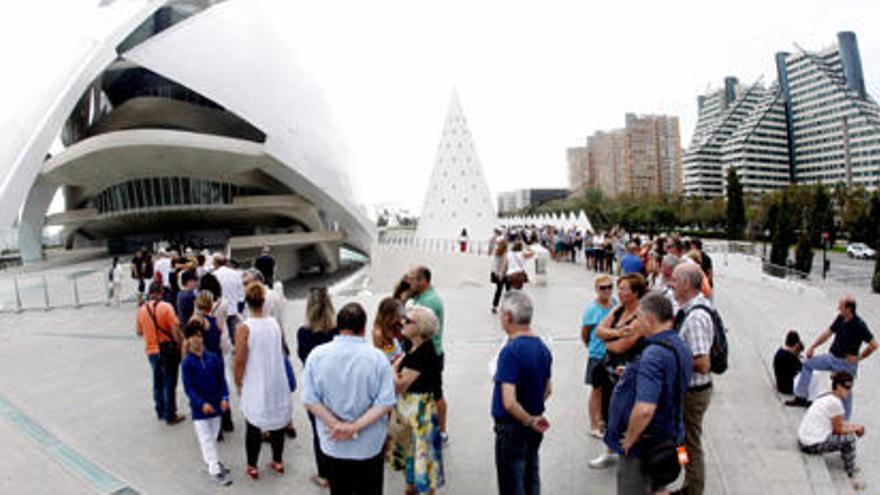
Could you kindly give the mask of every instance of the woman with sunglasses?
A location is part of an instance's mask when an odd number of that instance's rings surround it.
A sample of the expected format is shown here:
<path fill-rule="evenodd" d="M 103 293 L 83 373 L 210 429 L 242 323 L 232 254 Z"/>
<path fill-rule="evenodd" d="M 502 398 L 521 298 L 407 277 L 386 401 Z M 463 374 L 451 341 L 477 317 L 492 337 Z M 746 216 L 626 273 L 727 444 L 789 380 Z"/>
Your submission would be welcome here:
<path fill-rule="evenodd" d="M 392 297 L 387 297 L 380 302 L 373 328 L 373 340 L 374 346 L 383 352 L 392 364 L 398 357 L 403 354 L 403 349 L 401 343 L 403 339 L 402 332 L 403 325 L 402 321 L 403 311 L 403 306 L 400 301 Z"/>
<path fill-rule="evenodd" d="M 414 305 L 404 318 L 403 335 L 412 344 L 406 354 L 399 357 L 394 364 L 395 389 L 399 395 L 395 412 L 409 428 L 403 438 L 397 438 L 391 455 L 391 468 L 397 470 L 405 470 L 406 494 L 432 494 L 444 484 L 444 472 L 442 456 L 442 445 L 436 401 L 440 388 L 440 360 L 431 341 L 439 326 L 438 320 L 430 309 Z"/>
<path fill-rule="evenodd" d="M 607 418 L 613 391 L 626 365 L 638 355 L 638 343 L 643 337 L 636 313 L 642 296 L 647 292 L 647 284 L 644 276 L 639 273 L 631 273 L 618 278 L 617 283 L 619 306 L 608 314 L 596 330 L 596 336 L 605 342 L 606 355 L 602 366 L 598 368 L 598 380 L 601 385 L 602 395 L 602 416 Z M 591 468 L 605 468 L 617 462 L 617 455 L 609 451 L 589 462 Z"/>
<path fill-rule="evenodd" d="M 591 386 L 588 404 L 588 415 L 590 427 L 590 435 L 599 439 L 603 438 L 604 418 L 602 411 L 602 381 L 597 370 L 602 367 L 606 353 L 605 342 L 595 334 L 595 330 L 617 304 L 613 296 L 613 280 L 609 275 L 601 274 L 595 279 L 596 298 L 587 307 L 582 318 L 581 337 L 584 344 L 588 349 L 588 359 L 585 377 L 585 384 Z"/>

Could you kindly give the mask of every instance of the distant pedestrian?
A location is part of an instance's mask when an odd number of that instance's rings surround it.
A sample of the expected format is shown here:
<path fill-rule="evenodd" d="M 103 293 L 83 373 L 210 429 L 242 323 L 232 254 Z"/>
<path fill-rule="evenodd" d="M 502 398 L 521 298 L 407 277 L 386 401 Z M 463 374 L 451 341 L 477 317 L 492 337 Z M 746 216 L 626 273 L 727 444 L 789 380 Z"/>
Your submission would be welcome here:
<path fill-rule="evenodd" d="M 529 296 L 519 290 L 506 293 L 502 303 L 501 325 L 508 339 L 499 355 L 495 372 L 491 411 L 495 424 L 495 461 L 499 495 L 540 494 L 539 448 L 544 434 L 550 427 L 549 421 L 544 417 L 545 403 L 552 391 L 551 380 L 552 355 L 543 341 L 532 332 L 530 327 L 533 315 L 533 306 Z"/>
<path fill-rule="evenodd" d="M 387 418 L 396 402 L 391 366 L 383 353 L 376 349 L 365 339 L 366 313 L 358 303 L 349 303 L 340 310 L 336 318 L 339 334 L 333 341 L 315 348 L 307 358 L 303 375 L 302 401 L 316 417 L 320 448 L 326 458 L 331 495 L 378 495 L 383 492 L 384 472 L 384 457 L 383 450 L 387 433 Z"/>
<path fill-rule="evenodd" d="M 790 406 L 808 407 L 810 403 L 808 397 L 813 370 L 840 372 L 844 371 L 855 377 L 857 376 L 858 364 L 876 351 L 878 347 L 878 342 L 860 316 L 856 315 L 856 299 L 850 295 L 842 298 L 838 304 L 838 315 L 829 328 L 822 332 L 807 349 L 805 353 L 806 359 L 795 389 L 795 398 L 785 403 Z M 852 412 L 852 392 L 844 398 L 845 419 L 850 419 Z M 833 335 L 834 339 L 828 354 L 815 355 L 816 349 L 823 345 Z M 861 350 L 862 343 L 868 344 L 865 349 Z"/>
<path fill-rule="evenodd" d="M 407 279 L 410 285 L 410 290 L 413 303 L 426 307 L 432 311 L 438 320 L 438 330 L 431 338 L 436 352 L 440 359 L 441 374 L 440 378 L 441 382 L 438 394 L 436 398 L 440 425 L 441 436 L 445 444 L 450 440 L 447 431 L 447 405 L 443 388 L 443 371 L 445 367 L 445 356 L 443 346 L 443 336 L 445 315 L 444 306 L 442 300 L 432 284 L 432 273 L 426 266 L 418 266 L 410 271 Z"/>
<path fill-rule="evenodd" d="M 187 323 L 192 316 L 195 309 L 195 303 L 198 292 L 198 280 L 195 270 L 186 270 L 181 275 L 181 288 L 177 295 L 176 307 L 179 320 Z"/>
<path fill-rule="evenodd" d="M 864 482 L 856 479 L 856 440 L 865 434 L 865 427 L 859 424 L 851 423 L 844 419 L 844 404 L 853 386 L 853 376 L 846 372 L 837 372 L 832 375 L 832 390 L 816 399 L 807 410 L 801 422 L 798 432 L 798 444 L 804 453 L 816 455 L 839 451 L 847 474 L 854 489 L 862 491 L 866 487 Z"/>
<path fill-rule="evenodd" d="M 233 481 L 228 477 L 229 472 L 219 460 L 217 442 L 221 427 L 221 414 L 229 409 L 229 396 L 222 361 L 218 355 L 206 349 L 203 340 L 203 332 L 205 328 L 201 320 L 195 319 L 187 324 L 184 331 L 187 343 L 188 352 L 182 364 L 182 373 L 184 389 L 189 398 L 194 426 L 204 460 L 208 467 L 209 474 L 215 482 L 223 486 L 229 486 Z"/>
<path fill-rule="evenodd" d="M 469 236 L 468 238 L 467 228 L 463 228 L 459 237 L 460 252 L 467 252 Z"/>
<path fill-rule="evenodd" d="M 265 246 L 262 250 L 261 254 L 254 262 L 254 267 L 262 273 L 265 283 L 268 287 L 272 287 L 274 284 L 276 261 L 271 255 L 271 250 L 269 246 Z"/>
<path fill-rule="evenodd" d="M 804 349 L 798 332 L 794 330 L 790 330 L 786 335 L 784 345 L 777 350 L 773 360 L 773 366 L 777 390 L 780 394 L 791 395 L 794 393 L 794 379 L 803 367 L 800 356 Z"/>
<path fill-rule="evenodd" d="M 219 253 L 214 255 L 214 263 L 215 269 L 212 273 L 219 283 L 221 287 L 222 297 L 225 304 L 228 331 L 230 332 L 230 339 L 233 343 L 237 343 L 235 332 L 237 327 L 241 320 L 240 316 L 244 309 L 244 287 L 240 271 L 229 266 L 227 258 L 222 254 Z"/>
<path fill-rule="evenodd" d="M 692 362 L 691 351 L 673 328 L 674 316 L 671 302 L 659 292 L 650 292 L 641 299 L 639 306 L 639 330 L 644 336 L 643 351 L 628 364 L 613 394 L 605 440 L 608 446 L 622 457 L 617 473 L 617 493 L 621 495 L 639 495 L 662 492 L 678 477 L 680 470 L 677 448 L 684 441 L 685 433 L 683 424 L 684 408 L 684 397 L 691 374 Z"/>
<path fill-rule="evenodd" d="M 247 477 L 256 480 L 259 476 L 257 464 L 263 440 L 263 433 L 267 431 L 272 451 L 272 462 L 268 465 L 278 476 L 284 473 L 283 455 L 285 427 L 289 422 L 292 412 L 291 395 L 284 362 L 283 344 L 281 330 L 274 318 L 265 316 L 263 310 L 266 294 L 262 284 L 252 283 L 246 289 L 245 296 L 249 317 L 236 329 L 235 362 L 235 382 L 241 396 L 241 407 L 246 423 Z"/>
<path fill-rule="evenodd" d="M 598 369 L 603 366 L 606 353 L 605 342 L 595 334 L 595 330 L 608 314 L 616 305 L 616 301 L 613 297 L 614 284 L 610 276 L 603 274 L 596 277 L 595 284 L 596 298 L 587 306 L 581 321 L 581 338 L 588 351 L 588 357 L 585 376 L 585 384 L 591 387 L 588 402 L 588 416 L 591 435 L 596 438 L 602 438 L 604 434 L 605 420 L 602 410 L 602 385 L 604 380 L 600 379 Z"/>
<path fill-rule="evenodd" d="M 507 256 L 507 270 L 506 277 L 509 284 L 512 289 L 521 290 L 528 281 L 528 277 L 526 269 L 526 262 L 527 258 L 531 257 L 531 252 L 524 252 L 523 241 L 517 240 L 511 246 Z"/>
<path fill-rule="evenodd" d="M 123 268 L 119 261 L 119 257 L 117 256 L 113 258 L 113 260 L 108 275 L 108 288 L 109 286 L 107 306 L 109 306 L 112 300 L 117 308 L 120 304 L 122 292 L 122 282 L 125 277 Z"/>
<path fill-rule="evenodd" d="M 185 420 L 185 416 L 177 414 L 176 405 L 176 392 L 181 356 L 180 347 L 182 340 L 178 319 L 172 306 L 162 300 L 163 288 L 161 282 L 152 282 L 149 288 L 150 301 L 138 308 L 136 324 L 137 335 L 143 337 L 145 344 L 145 350 L 152 370 L 153 394 L 155 409 L 158 419 L 166 421 L 170 426 Z"/>
<path fill-rule="evenodd" d="M 138 249 L 135 253 L 131 261 L 131 275 L 133 279 L 137 281 L 137 303 L 139 307 L 145 301 L 147 285 L 150 281 L 152 277 L 152 262 L 147 253 L 142 249 Z"/>
<path fill-rule="evenodd" d="M 620 262 L 621 268 L 621 274 L 637 273 L 646 274 L 644 264 L 638 253 L 638 247 L 633 241 L 627 244 L 625 253 L 622 257 Z"/>
<path fill-rule="evenodd" d="M 711 257 L 703 248 L 703 244 L 702 240 L 696 238 L 691 241 L 692 250 L 693 249 L 700 253 L 700 264 L 710 286 L 714 288 L 714 275 L 713 262 Z"/>
<path fill-rule="evenodd" d="M 445 483 L 442 449 L 442 439 L 440 434 L 436 400 L 440 386 L 440 362 L 431 340 L 439 325 L 437 319 L 429 309 L 415 305 L 405 314 L 403 333 L 411 344 L 406 354 L 395 360 L 394 373 L 396 392 L 399 396 L 396 407 L 396 413 L 408 428 L 406 438 L 394 445 L 391 465 L 394 470 L 405 470 L 406 493 L 432 494 Z"/>
<path fill-rule="evenodd" d="M 712 304 L 701 292 L 704 282 L 703 272 L 699 265 L 694 263 L 683 263 L 675 268 L 672 279 L 675 297 L 679 311 L 676 317 L 676 326 L 681 337 L 687 344 L 693 356 L 693 371 L 686 396 L 685 405 L 686 446 L 690 461 L 686 467 L 684 494 L 699 495 L 703 493 L 705 482 L 705 464 L 702 444 L 703 418 L 710 405 L 712 394 L 711 362 L 710 355 L 714 337 L 714 325 L 711 312 Z"/>
<path fill-rule="evenodd" d="M 497 241 L 491 261 L 490 270 L 490 282 L 495 286 L 491 312 L 496 313 L 502 295 L 502 291 L 509 288 L 509 284 L 506 277 L 507 267 L 507 253 L 508 245 L 506 240 L 502 238 Z"/>
<path fill-rule="evenodd" d="M 306 307 L 305 326 L 300 327 L 297 332 L 297 354 L 304 366 L 310 353 L 317 347 L 332 341 L 338 333 L 336 326 L 336 312 L 326 287 L 312 287 L 309 291 Z M 313 451 L 315 458 L 317 473 L 309 478 L 313 483 L 325 489 L 328 485 L 329 469 L 327 465 L 326 457 L 321 450 L 315 415 L 308 410 L 308 417 L 311 425 L 313 437 Z"/>

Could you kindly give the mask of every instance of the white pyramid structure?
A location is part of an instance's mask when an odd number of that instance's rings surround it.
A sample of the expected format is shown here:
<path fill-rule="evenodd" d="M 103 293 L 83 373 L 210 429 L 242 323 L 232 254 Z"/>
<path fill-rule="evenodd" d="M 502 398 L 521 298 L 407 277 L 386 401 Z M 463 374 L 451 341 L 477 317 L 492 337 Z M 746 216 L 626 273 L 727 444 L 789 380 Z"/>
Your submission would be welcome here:
<path fill-rule="evenodd" d="M 482 168 L 457 95 L 453 94 L 449 107 L 416 233 L 416 238 L 435 239 L 457 239 L 464 227 L 471 240 L 487 240 L 498 223 L 494 205 Z"/>

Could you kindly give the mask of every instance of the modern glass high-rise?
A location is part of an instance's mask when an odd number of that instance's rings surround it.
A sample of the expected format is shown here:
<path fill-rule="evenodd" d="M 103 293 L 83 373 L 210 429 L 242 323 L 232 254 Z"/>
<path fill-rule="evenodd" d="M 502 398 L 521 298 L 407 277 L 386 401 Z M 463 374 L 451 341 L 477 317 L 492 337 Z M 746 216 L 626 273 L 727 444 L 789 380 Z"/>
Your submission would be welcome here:
<path fill-rule="evenodd" d="M 809 184 L 842 182 L 852 186 L 861 185 L 874 190 L 880 183 L 880 108 L 866 90 L 858 47 L 854 32 L 841 32 L 834 45 L 815 53 L 801 49 L 796 53 L 776 53 L 777 79 L 768 89 L 758 83 L 745 88 L 734 78 L 728 77 L 723 88 L 698 97 L 699 117 L 692 141 L 683 159 L 685 194 L 699 196 L 716 196 L 724 193 L 724 176 L 729 166 L 736 169 L 746 192 L 758 193 L 780 188 L 792 183 Z"/>

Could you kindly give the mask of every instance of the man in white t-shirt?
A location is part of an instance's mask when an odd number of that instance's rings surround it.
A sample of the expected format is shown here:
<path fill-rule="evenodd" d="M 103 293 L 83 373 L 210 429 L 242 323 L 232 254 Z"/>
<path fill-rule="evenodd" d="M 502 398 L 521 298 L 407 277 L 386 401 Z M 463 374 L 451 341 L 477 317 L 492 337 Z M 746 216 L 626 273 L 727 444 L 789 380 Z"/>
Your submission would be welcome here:
<path fill-rule="evenodd" d="M 865 488 L 864 482 L 855 479 L 856 438 L 865 435 L 865 426 L 848 422 L 844 420 L 844 410 L 843 401 L 850 395 L 853 382 L 853 375 L 845 372 L 838 372 L 832 375 L 832 391 L 816 399 L 807 410 L 803 418 L 798 431 L 798 442 L 801 450 L 808 454 L 820 454 L 839 451 L 846 471 L 852 483 L 854 489 L 860 490 Z"/>

